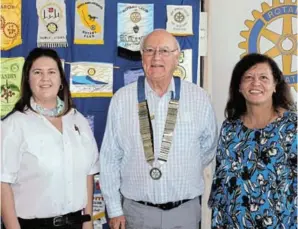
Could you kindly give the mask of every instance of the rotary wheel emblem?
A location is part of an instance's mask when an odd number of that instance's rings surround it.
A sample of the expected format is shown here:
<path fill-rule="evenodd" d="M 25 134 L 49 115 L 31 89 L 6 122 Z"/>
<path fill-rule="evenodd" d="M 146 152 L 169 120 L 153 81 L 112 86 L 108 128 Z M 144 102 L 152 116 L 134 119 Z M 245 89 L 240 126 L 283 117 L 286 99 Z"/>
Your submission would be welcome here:
<path fill-rule="evenodd" d="M 138 12 L 133 12 L 132 14 L 131 12 L 130 18 L 132 22 L 137 23 L 141 20 L 141 14 Z"/>
<path fill-rule="evenodd" d="M 272 6 L 271 6 L 264 2 L 261 4 L 262 12 L 255 10 L 252 13 L 255 20 L 246 20 L 245 24 L 249 29 L 245 31 L 241 31 L 241 36 L 246 40 L 239 43 L 239 48 L 246 50 L 241 56 L 242 57 L 249 53 L 261 53 L 274 58 L 283 72 L 286 82 L 287 82 L 297 90 L 297 66 L 296 61 L 298 51 L 297 48 L 297 29 L 295 25 L 297 20 L 297 0 L 293 2 L 290 0 L 284 0 L 283 3 L 278 0 L 273 0 Z"/>
<path fill-rule="evenodd" d="M 19 28 L 15 23 L 9 22 L 5 24 L 3 31 L 5 36 L 8 38 L 13 39 L 11 38 L 16 38 L 19 33 Z"/>
<path fill-rule="evenodd" d="M 175 21 L 179 23 L 182 23 L 185 19 L 185 17 L 183 13 L 179 11 L 180 12 L 175 13 L 174 18 Z"/>
<path fill-rule="evenodd" d="M 91 25 L 90 28 L 92 31 L 96 30 L 96 26 L 95 25 Z"/>
<path fill-rule="evenodd" d="M 161 178 L 162 174 L 160 170 L 161 169 L 156 168 L 152 168 L 150 171 L 150 175 L 153 180 L 159 180 Z"/>
<path fill-rule="evenodd" d="M 55 33 L 58 29 L 58 28 L 57 24 L 56 24 L 52 22 L 48 24 L 47 27 L 48 31 L 51 33 Z"/>
<path fill-rule="evenodd" d="M 179 77 L 184 80 L 185 80 L 186 76 L 186 71 L 184 67 L 178 65 L 173 73 L 173 75 Z"/>
<path fill-rule="evenodd" d="M 10 68 L 12 72 L 16 72 L 20 69 L 19 68 L 18 64 L 12 64 Z"/>
<path fill-rule="evenodd" d="M 88 71 L 87 71 L 89 76 L 91 76 L 95 75 L 96 71 L 95 68 L 89 68 Z"/>

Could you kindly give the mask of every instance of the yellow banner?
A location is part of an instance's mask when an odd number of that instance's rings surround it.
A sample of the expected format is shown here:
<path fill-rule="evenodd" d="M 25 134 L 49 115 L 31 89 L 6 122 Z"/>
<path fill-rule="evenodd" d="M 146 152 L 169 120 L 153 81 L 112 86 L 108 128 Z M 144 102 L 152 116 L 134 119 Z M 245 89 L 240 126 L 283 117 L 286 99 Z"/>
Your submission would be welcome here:
<path fill-rule="evenodd" d="M 100 44 L 104 44 L 104 18 L 105 0 L 76 0 L 75 23 L 75 33 L 74 44 L 84 44 L 89 45 Z"/>
<path fill-rule="evenodd" d="M 0 7 L 0 15 L 1 45 L 0 49 L 3 50 L 8 50 L 12 48 L 21 44 L 22 44 L 21 33 L 21 0 L 1 0 Z"/>
<path fill-rule="evenodd" d="M 20 89 L 22 73 L 22 68 L 24 63 L 24 59 L 23 57 L 19 57 L 17 58 L 0 58 L 0 62 L 1 88 L 0 87 L 1 95 L 1 117 L 2 117 L 9 113 L 13 108 L 15 104 L 18 100 L 20 96 L 20 93 L 21 89 Z"/>

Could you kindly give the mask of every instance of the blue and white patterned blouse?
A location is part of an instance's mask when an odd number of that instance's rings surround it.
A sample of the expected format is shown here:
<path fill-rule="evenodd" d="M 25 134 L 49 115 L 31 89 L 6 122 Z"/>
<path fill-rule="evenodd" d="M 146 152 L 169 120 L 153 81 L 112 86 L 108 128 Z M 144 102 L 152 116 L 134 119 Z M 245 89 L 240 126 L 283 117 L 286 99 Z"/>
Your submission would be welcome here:
<path fill-rule="evenodd" d="M 224 228 L 229 229 L 233 228 L 276 229 L 296 229 L 297 225 L 297 206 L 298 202 L 297 197 L 297 114 L 293 112 L 287 111 L 279 118 L 262 129 L 249 129 L 245 127 L 241 120 L 230 121 L 226 120 L 222 126 L 217 152 L 217 163 L 216 170 L 213 181 L 209 204 L 213 211 L 212 222 L 212 228 Z"/>

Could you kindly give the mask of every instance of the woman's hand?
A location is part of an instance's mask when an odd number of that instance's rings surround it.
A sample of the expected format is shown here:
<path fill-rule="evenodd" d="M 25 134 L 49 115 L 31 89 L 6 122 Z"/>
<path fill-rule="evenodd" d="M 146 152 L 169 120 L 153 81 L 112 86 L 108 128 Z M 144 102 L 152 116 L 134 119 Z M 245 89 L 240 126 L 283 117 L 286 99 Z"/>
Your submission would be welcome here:
<path fill-rule="evenodd" d="M 93 229 L 93 221 L 91 220 L 92 221 L 84 222 L 83 225 L 82 229 Z"/>

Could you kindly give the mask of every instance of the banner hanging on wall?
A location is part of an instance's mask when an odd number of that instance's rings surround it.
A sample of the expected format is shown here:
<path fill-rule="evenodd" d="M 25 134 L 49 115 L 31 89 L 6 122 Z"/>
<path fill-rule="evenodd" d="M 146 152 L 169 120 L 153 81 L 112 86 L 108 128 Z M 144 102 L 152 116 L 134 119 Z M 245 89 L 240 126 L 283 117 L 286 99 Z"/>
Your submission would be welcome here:
<path fill-rule="evenodd" d="M 133 51 L 140 51 L 140 43 L 141 39 L 153 30 L 153 26 L 154 4 L 130 4 L 118 3 L 118 8 L 117 39 L 117 43 L 118 47 L 121 47 Z"/>
<path fill-rule="evenodd" d="M 75 33 L 74 44 L 104 44 L 104 18 L 105 0 L 76 0 L 75 17 Z"/>
<path fill-rule="evenodd" d="M 192 82 L 192 49 L 184 49 L 186 50 L 182 50 L 179 57 L 179 63 L 173 74 L 174 76 L 178 76 L 182 79 L 187 81 Z"/>
<path fill-rule="evenodd" d="M 174 35 L 179 36 L 186 36 L 193 35 L 193 25 L 192 20 L 193 22 L 192 10 L 192 6 L 188 6 L 184 5 L 183 6 L 179 5 L 167 5 L 167 19 L 166 30 Z"/>
<path fill-rule="evenodd" d="M 127 85 L 134 82 L 138 80 L 139 76 L 144 76 L 144 73 L 143 68 L 138 68 L 134 69 L 130 69 L 125 71 L 124 74 L 124 85 Z"/>
<path fill-rule="evenodd" d="M 12 48 L 21 44 L 22 44 L 21 33 L 21 10 L 22 6 L 21 4 L 21 0 L 1 0 L 0 5 L 0 20 L 1 50 L 8 50 Z"/>
<path fill-rule="evenodd" d="M 100 175 L 96 174 L 94 177 L 94 185 L 93 204 L 93 215 L 92 219 L 93 221 L 93 225 L 94 229 L 102 229 L 104 224 L 107 222 L 105 215 L 105 205 L 101 190 L 100 189 L 100 185 L 99 181 L 100 179 Z"/>
<path fill-rule="evenodd" d="M 38 17 L 38 23 L 37 46 L 40 47 L 47 47 L 51 48 L 56 47 L 68 47 L 67 41 L 66 16 L 66 12 L 64 0 L 57 0 L 53 1 L 45 0 L 36 0 L 36 5 Z"/>
<path fill-rule="evenodd" d="M 15 104 L 19 98 L 21 89 L 20 89 L 22 73 L 22 69 L 24 62 L 24 58 L 22 57 L 18 57 L 16 58 L 1 58 L 0 61 L 1 69 L 0 67 L 1 81 L 1 117 L 2 117 L 9 113 L 13 108 Z"/>
<path fill-rule="evenodd" d="M 113 64 L 107 63 L 82 62 L 81 62 L 73 62 L 71 64 L 70 87 L 72 97 L 111 97 L 113 94 Z"/>

